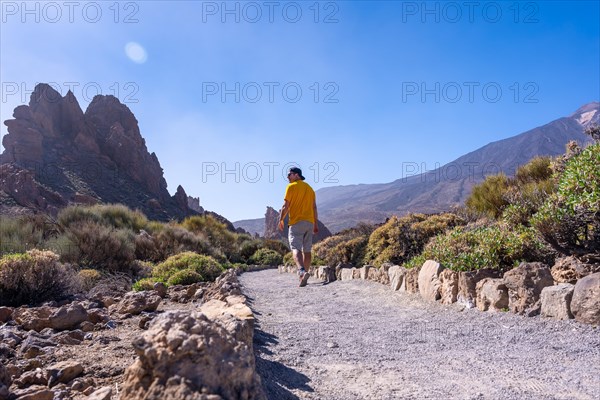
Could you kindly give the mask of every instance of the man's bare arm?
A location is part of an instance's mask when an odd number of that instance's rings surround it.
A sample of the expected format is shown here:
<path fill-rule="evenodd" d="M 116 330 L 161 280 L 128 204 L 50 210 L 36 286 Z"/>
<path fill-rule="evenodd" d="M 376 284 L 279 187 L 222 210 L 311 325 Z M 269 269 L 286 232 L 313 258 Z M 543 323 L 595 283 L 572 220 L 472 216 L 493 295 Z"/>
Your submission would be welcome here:
<path fill-rule="evenodd" d="M 314 216 L 314 220 L 313 233 L 317 234 L 319 230 L 318 225 L 318 213 L 317 209 L 316 200 L 313 205 Z"/>
<path fill-rule="evenodd" d="M 284 220 L 286 216 L 289 212 L 289 202 L 286 200 L 284 200 L 284 203 L 280 211 L 280 217 L 278 225 L 278 229 L 281 231 L 283 231 L 284 225 Z"/>

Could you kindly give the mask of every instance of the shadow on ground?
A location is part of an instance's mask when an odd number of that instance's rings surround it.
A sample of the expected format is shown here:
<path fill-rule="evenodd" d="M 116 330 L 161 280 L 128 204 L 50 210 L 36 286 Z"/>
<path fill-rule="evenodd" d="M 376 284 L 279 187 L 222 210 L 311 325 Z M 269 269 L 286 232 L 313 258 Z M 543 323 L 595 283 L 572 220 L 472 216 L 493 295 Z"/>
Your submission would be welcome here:
<path fill-rule="evenodd" d="M 299 390 L 309 392 L 315 391 L 307 384 L 311 381 L 307 376 L 279 362 L 266 359 L 273 354 L 270 347 L 278 343 L 277 337 L 262 330 L 257 322 L 254 332 L 254 338 L 253 342 L 255 355 L 257 372 L 261 378 L 264 391 L 269 400 L 273 399 L 276 400 L 298 399 L 300 398 L 289 390 Z"/>

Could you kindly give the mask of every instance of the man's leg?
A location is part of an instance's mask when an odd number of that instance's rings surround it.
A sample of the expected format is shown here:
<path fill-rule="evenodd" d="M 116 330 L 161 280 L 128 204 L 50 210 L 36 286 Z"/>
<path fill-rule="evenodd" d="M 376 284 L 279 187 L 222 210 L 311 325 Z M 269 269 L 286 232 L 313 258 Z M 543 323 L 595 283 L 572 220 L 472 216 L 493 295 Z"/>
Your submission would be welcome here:
<path fill-rule="evenodd" d="M 310 269 L 312 257 L 311 252 L 304 252 L 303 255 L 303 262 L 304 267 L 307 271 Z"/>
<path fill-rule="evenodd" d="M 305 261 L 302 252 L 296 249 L 293 249 L 292 251 L 294 260 L 297 266 L 299 271 L 304 269 Z"/>

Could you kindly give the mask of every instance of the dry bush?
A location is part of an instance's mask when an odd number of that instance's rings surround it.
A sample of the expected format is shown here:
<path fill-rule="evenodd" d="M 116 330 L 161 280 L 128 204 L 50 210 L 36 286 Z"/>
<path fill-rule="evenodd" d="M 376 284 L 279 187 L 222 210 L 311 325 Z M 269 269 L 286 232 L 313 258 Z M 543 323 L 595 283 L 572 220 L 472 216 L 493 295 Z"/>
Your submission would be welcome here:
<path fill-rule="evenodd" d="M 345 263 L 349 262 L 357 266 L 363 265 L 364 261 L 365 249 L 369 236 L 375 228 L 372 224 L 360 223 L 355 227 L 344 230 L 319 242 L 313 246 L 314 260 L 321 265 L 325 264 L 330 266 L 334 266 L 340 263 Z"/>
<path fill-rule="evenodd" d="M 148 223 L 146 216 L 140 211 L 130 209 L 126 206 L 121 204 L 101 204 L 90 206 L 71 206 L 61 210 L 58 216 L 58 221 L 61 226 L 67 228 L 72 225 L 80 223 L 83 221 L 90 222 L 94 222 L 119 229 L 128 229 L 137 233 L 140 229 L 144 229 Z"/>
<path fill-rule="evenodd" d="M 85 292 L 88 292 L 99 283 L 102 277 L 101 273 L 97 270 L 93 269 L 83 269 L 78 272 L 77 275 L 79 282 L 81 290 Z"/>
<path fill-rule="evenodd" d="M 4 256 L 0 260 L 0 305 L 17 306 L 27 304 L 34 305 L 48 300 L 57 299 L 73 293 L 76 283 L 75 273 L 69 266 L 59 263 L 59 255 L 50 251 L 43 251 L 32 249 L 23 254 L 13 254 Z"/>
<path fill-rule="evenodd" d="M 134 236 L 132 231 L 127 229 L 117 229 L 103 225 L 99 223 L 91 221 L 83 221 L 70 224 L 67 234 L 69 238 L 78 251 L 77 259 L 69 260 L 87 268 L 100 269 L 104 269 L 110 271 L 130 272 L 134 266 L 135 255 Z"/>
<path fill-rule="evenodd" d="M 149 233 L 143 233 L 136 236 L 134 241 L 136 258 L 140 260 L 159 262 L 166 260 L 167 258 L 176 254 L 188 251 L 214 256 L 222 259 L 222 255 L 215 249 L 211 248 L 210 244 L 206 238 L 201 234 L 196 234 L 176 224 L 171 223 L 167 224 L 155 224 Z"/>
<path fill-rule="evenodd" d="M 211 247 L 216 249 L 221 253 L 229 260 L 240 254 L 236 244 L 236 238 L 237 234 L 228 230 L 226 225 L 210 215 L 203 215 L 201 216 L 194 216 L 186 218 L 181 224 L 182 227 L 196 234 L 199 234 L 207 239 Z"/>

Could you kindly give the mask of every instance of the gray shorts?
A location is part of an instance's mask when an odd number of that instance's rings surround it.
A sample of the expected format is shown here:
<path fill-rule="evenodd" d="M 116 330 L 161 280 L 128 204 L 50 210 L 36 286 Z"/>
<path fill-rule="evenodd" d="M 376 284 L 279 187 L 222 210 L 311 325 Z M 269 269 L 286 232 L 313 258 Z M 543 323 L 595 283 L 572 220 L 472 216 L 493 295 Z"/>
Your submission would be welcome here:
<path fill-rule="evenodd" d="M 288 237 L 291 249 L 301 251 L 305 253 L 311 252 L 312 243 L 313 235 L 313 223 L 306 221 L 300 221 L 295 224 L 289 227 Z"/>

